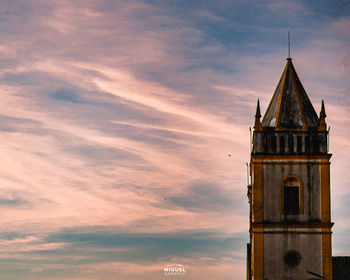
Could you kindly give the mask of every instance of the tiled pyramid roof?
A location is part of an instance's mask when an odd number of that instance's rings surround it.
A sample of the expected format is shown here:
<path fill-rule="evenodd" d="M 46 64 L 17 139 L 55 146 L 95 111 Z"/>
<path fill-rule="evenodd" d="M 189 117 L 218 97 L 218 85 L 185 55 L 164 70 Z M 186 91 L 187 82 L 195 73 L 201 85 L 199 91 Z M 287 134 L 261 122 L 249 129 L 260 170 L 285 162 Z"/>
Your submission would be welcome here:
<path fill-rule="evenodd" d="M 262 121 L 262 127 L 269 127 L 291 129 L 302 129 L 315 128 L 319 127 L 319 119 L 300 81 L 292 63 L 291 58 L 287 58 L 287 62 L 277 87 Z"/>

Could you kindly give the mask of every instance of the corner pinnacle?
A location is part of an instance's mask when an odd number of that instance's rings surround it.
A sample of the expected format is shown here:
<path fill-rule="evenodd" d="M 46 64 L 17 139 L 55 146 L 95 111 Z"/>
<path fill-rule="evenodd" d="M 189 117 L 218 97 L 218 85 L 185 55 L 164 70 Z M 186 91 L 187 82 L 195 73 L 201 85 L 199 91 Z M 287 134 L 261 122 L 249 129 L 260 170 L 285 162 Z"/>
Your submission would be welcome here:
<path fill-rule="evenodd" d="M 262 126 L 260 118 L 261 118 L 260 105 L 259 99 L 258 98 L 257 105 L 255 118 L 255 122 L 254 129 L 257 130 L 261 130 L 262 128 Z"/>
<path fill-rule="evenodd" d="M 327 126 L 325 120 L 325 119 L 327 115 L 326 115 L 324 102 L 323 99 L 321 104 L 320 119 L 320 123 L 319 130 L 326 130 Z"/>

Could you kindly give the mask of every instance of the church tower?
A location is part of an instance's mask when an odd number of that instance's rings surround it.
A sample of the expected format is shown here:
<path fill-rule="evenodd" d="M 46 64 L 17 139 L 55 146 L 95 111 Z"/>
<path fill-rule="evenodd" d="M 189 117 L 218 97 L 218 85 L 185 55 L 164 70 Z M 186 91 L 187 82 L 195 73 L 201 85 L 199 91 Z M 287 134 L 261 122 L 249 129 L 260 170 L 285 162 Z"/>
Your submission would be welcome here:
<path fill-rule="evenodd" d="M 331 156 L 328 152 L 328 132 L 325 120 L 326 116 L 324 104 L 322 100 L 320 116 L 317 115 L 295 71 L 291 58 L 287 58 L 286 66 L 268 107 L 262 120 L 261 119 L 259 100 L 256 112 L 250 166 L 251 183 L 248 187 L 248 193 L 250 209 L 250 241 L 247 248 L 247 280 L 275 280 L 332 279 L 331 229 L 333 225 L 331 221 L 330 190 L 330 160 Z"/>

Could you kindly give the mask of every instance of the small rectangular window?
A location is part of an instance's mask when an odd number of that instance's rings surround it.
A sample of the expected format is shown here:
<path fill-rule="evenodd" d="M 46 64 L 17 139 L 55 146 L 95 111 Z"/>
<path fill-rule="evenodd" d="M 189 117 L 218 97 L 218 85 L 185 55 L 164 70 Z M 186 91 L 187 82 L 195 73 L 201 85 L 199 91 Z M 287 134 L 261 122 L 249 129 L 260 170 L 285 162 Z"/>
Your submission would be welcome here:
<path fill-rule="evenodd" d="M 277 136 L 273 135 L 271 137 L 271 145 L 273 153 L 276 153 L 276 137 Z"/>
<path fill-rule="evenodd" d="M 301 136 L 297 136 L 297 153 L 301 153 L 302 151 L 302 137 Z"/>
<path fill-rule="evenodd" d="M 263 151 L 264 153 L 268 153 L 268 147 L 267 138 L 264 134 L 263 139 Z"/>
<path fill-rule="evenodd" d="M 305 136 L 305 152 L 308 153 L 310 152 L 310 149 L 309 136 Z"/>
<path fill-rule="evenodd" d="M 289 135 L 288 139 L 288 143 L 289 153 L 294 153 L 294 140 L 292 135 Z"/>
<path fill-rule="evenodd" d="M 295 212 L 299 211 L 299 187 L 289 187 L 289 186 L 284 188 L 284 209 L 286 213 L 291 212 Z"/>
<path fill-rule="evenodd" d="M 313 151 L 314 153 L 318 153 L 319 151 L 319 139 L 317 135 L 313 135 L 315 136 L 311 136 L 313 137 L 311 138 Z"/>
<path fill-rule="evenodd" d="M 284 154 L 285 150 L 285 138 L 286 137 L 282 136 L 280 138 L 280 153 L 283 154 Z"/>

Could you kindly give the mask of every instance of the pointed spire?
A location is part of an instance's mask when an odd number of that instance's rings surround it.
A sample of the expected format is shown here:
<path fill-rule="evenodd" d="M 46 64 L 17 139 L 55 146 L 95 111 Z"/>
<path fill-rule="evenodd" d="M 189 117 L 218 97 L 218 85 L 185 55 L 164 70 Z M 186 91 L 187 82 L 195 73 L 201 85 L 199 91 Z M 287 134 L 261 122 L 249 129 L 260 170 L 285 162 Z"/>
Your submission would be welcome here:
<path fill-rule="evenodd" d="M 324 101 L 323 99 L 321 104 L 320 119 L 320 124 L 319 129 L 322 130 L 326 130 L 327 128 L 327 126 L 325 121 L 326 115 L 327 117 L 325 110 Z"/>
<path fill-rule="evenodd" d="M 261 118 L 260 105 L 259 99 L 258 98 L 257 105 L 255 118 L 255 122 L 254 129 L 257 130 L 261 130 L 262 128 L 262 126 L 260 118 Z"/>
<path fill-rule="evenodd" d="M 271 127 L 285 129 L 301 129 L 318 128 L 320 123 L 317 114 L 314 109 L 311 102 L 308 97 L 304 88 L 299 79 L 292 62 L 292 58 L 287 58 L 287 62 L 277 87 L 262 121 L 262 127 Z"/>

